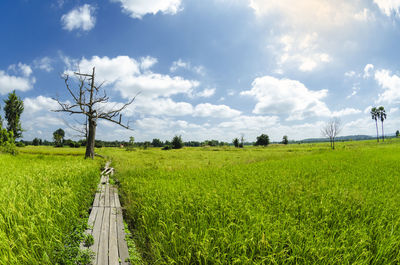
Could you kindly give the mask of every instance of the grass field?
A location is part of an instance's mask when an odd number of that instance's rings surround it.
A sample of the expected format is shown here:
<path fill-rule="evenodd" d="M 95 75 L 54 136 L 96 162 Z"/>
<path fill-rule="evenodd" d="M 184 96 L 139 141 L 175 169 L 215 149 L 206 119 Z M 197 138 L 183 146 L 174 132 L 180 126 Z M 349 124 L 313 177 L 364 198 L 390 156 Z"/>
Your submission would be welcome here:
<path fill-rule="evenodd" d="M 72 156 L 67 152 L 52 148 L 30 148 L 20 148 L 20 154 L 16 156 L 0 154 L 0 264 L 74 264 L 79 254 L 79 240 L 86 221 L 83 217 L 87 217 L 87 211 L 92 201 L 99 177 L 100 161 L 85 161 L 82 157 Z M 63 156 L 28 154 L 24 154 L 24 152 L 38 153 L 39 149 L 43 154 L 45 149 L 50 154 L 64 152 Z"/>
<path fill-rule="evenodd" d="M 400 141 L 388 140 L 384 144 L 371 141 L 339 143 L 335 151 L 329 150 L 328 144 L 309 144 L 305 145 L 271 146 L 267 148 L 186 148 L 181 150 L 163 151 L 158 149 L 138 150 L 129 152 L 119 149 L 104 149 L 100 152 L 113 158 L 127 220 L 134 233 L 137 246 L 148 264 L 374 264 L 399 264 L 400 257 Z"/>

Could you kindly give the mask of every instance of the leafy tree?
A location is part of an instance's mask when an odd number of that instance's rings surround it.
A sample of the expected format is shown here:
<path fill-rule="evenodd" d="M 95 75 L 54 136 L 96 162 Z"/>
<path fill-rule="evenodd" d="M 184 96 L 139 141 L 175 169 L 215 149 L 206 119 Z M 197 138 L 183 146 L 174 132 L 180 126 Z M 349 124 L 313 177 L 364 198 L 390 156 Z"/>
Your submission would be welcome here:
<path fill-rule="evenodd" d="M 379 117 L 378 110 L 376 107 L 373 107 L 370 112 L 372 119 L 375 120 L 376 126 L 377 138 L 377 142 L 379 142 L 379 135 L 377 121 Z"/>
<path fill-rule="evenodd" d="M 242 133 L 240 138 L 240 142 L 239 147 L 242 148 L 244 147 L 244 134 Z"/>
<path fill-rule="evenodd" d="M 330 139 L 331 148 L 334 149 L 335 149 L 335 139 L 336 137 L 340 132 L 342 128 L 340 119 L 338 118 L 334 118 L 328 122 L 322 130 L 322 134 Z"/>
<path fill-rule="evenodd" d="M 8 132 L 4 127 L 3 129 L 0 123 L 0 152 L 2 152 L 9 153 L 13 155 L 17 154 L 17 152 L 15 144 L 15 140 L 13 136 L 13 132 L 12 131 Z"/>
<path fill-rule="evenodd" d="M 7 121 L 7 129 L 9 132 L 12 131 L 15 139 L 22 137 L 22 129 L 20 119 L 22 113 L 24 109 L 24 105 L 22 100 L 16 94 L 14 90 L 13 92 L 12 92 L 8 94 L 8 99 L 4 100 L 5 106 L 4 105 L 5 118 Z"/>
<path fill-rule="evenodd" d="M 53 132 L 53 138 L 55 146 L 56 147 L 62 147 L 64 143 L 64 139 L 65 133 L 63 129 L 60 128 L 58 129 L 57 130 Z"/>
<path fill-rule="evenodd" d="M 239 146 L 239 139 L 238 138 L 234 138 L 232 142 L 237 149 Z"/>
<path fill-rule="evenodd" d="M 32 143 L 34 146 L 38 146 L 42 144 L 42 140 L 38 138 L 34 138 L 32 142 Z"/>
<path fill-rule="evenodd" d="M 257 140 L 254 145 L 257 146 L 268 146 L 269 144 L 269 136 L 265 134 L 261 134 L 261 135 L 257 137 Z"/>
<path fill-rule="evenodd" d="M 287 145 L 288 143 L 288 137 L 285 135 L 284 134 L 282 141 L 283 144 Z"/>
<path fill-rule="evenodd" d="M 159 139 L 155 139 L 157 138 L 153 139 L 151 145 L 154 147 L 163 147 L 163 142 Z"/>
<path fill-rule="evenodd" d="M 384 141 L 384 129 L 383 124 L 384 120 L 388 117 L 387 116 L 386 112 L 383 106 L 380 106 L 377 110 L 378 117 L 380 120 L 382 124 L 382 141 Z"/>
<path fill-rule="evenodd" d="M 183 147 L 183 142 L 181 138 L 181 136 L 174 136 L 174 137 L 171 143 L 172 149 L 179 149 Z"/>
<path fill-rule="evenodd" d="M 397 136 L 395 137 L 399 137 L 400 133 L 399 130 L 397 130 L 395 135 Z"/>

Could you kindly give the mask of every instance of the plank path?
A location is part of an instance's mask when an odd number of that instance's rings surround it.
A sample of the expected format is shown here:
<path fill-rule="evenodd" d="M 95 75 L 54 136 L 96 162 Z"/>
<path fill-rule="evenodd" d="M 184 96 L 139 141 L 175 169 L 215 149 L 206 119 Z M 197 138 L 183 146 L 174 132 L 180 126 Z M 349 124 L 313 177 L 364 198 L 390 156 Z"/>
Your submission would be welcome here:
<path fill-rule="evenodd" d="M 123 222 L 122 210 L 119 199 L 117 188 L 109 183 L 109 176 L 113 174 L 113 168 L 109 167 L 109 163 L 108 161 L 105 167 L 101 174 L 101 179 L 96 193 L 91 212 L 88 219 L 88 225 L 89 229 L 85 232 L 92 235 L 94 240 L 94 244 L 88 248 L 95 253 L 92 262 L 93 265 L 109 265 L 130 264 L 129 259 L 129 255 L 127 243 L 125 239 L 124 223 Z"/>

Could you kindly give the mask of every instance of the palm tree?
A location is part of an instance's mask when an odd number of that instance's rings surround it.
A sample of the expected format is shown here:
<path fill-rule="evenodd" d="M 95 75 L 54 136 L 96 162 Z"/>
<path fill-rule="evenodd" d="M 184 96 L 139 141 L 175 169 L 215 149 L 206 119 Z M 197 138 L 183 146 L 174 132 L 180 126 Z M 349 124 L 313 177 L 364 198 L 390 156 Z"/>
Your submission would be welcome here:
<path fill-rule="evenodd" d="M 380 106 L 378 109 L 378 117 L 381 121 L 382 125 L 382 141 L 384 141 L 384 130 L 383 123 L 384 121 L 387 117 L 387 115 L 383 106 Z"/>
<path fill-rule="evenodd" d="M 378 130 L 377 121 L 379 117 L 378 113 L 378 109 L 375 107 L 373 107 L 370 112 L 372 119 L 375 120 L 376 124 L 377 138 L 377 142 L 379 142 L 379 135 Z"/>

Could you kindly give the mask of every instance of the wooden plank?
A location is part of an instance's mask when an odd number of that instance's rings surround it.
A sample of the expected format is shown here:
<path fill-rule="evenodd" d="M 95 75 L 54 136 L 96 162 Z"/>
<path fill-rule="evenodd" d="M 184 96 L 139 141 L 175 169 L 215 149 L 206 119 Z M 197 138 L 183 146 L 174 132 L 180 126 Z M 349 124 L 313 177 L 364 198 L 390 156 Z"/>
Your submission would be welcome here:
<path fill-rule="evenodd" d="M 125 231 L 123 221 L 122 210 L 121 208 L 117 208 L 117 229 L 118 243 L 118 247 L 119 255 L 121 262 L 120 264 L 125 265 L 131 264 L 129 262 L 129 254 L 126 240 L 125 239 Z"/>
<path fill-rule="evenodd" d="M 89 216 L 88 221 L 88 225 L 90 229 L 93 229 L 95 220 L 96 220 L 96 216 L 98 211 L 98 207 L 93 207 Z"/>
<path fill-rule="evenodd" d="M 95 220 L 92 234 L 94 239 L 94 243 L 90 248 L 94 253 L 95 255 L 93 260 L 95 265 L 96 263 L 97 265 L 97 259 L 99 247 L 100 236 L 102 224 L 103 216 L 104 212 L 104 208 L 103 207 L 99 207 L 97 211 L 97 214 Z"/>
<path fill-rule="evenodd" d="M 104 211 L 102 223 L 100 234 L 100 239 L 97 258 L 97 265 L 108 265 L 108 250 L 109 244 L 108 246 L 109 241 L 110 223 L 110 209 L 111 208 L 108 207 L 104 208 Z"/>
<path fill-rule="evenodd" d="M 95 197 L 93 203 L 93 207 L 97 207 L 99 206 L 100 196 L 100 192 L 96 192 Z"/>
<path fill-rule="evenodd" d="M 120 208 L 121 206 L 120 202 L 117 188 L 115 188 L 114 198 L 115 200 L 115 207 Z"/>
<path fill-rule="evenodd" d="M 104 206 L 106 207 L 110 207 L 110 186 L 111 185 L 107 184 L 105 186 L 105 201 Z"/>
<path fill-rule="evenodd" d="M 104 207 L 105 205 L 105 185 L 102 185 L 100 196 L 99 203 L 99 207 Z"/>
<path fill-rule="evenodd" d="M 112 207 L 116 207 L 115 202 L 115 194 L 117 191 L 115 187 L 110 187 L 110 206 Z"/>
<path fill-rule="evenodd" d="M 106 182 L 106 176 L 104 175 L 102 175 L 100 181 L 101 184 L 105 184 Z"/>
<path fill-rule="evenodd" d="M 115 208 L 111 208 L 110 221 L 110 227 L 109 246 L 109 265 L 119 265 L 118 245 L 117 229 L 116 218 L 116 214 L 117 209 L 114 207 Z"/>

